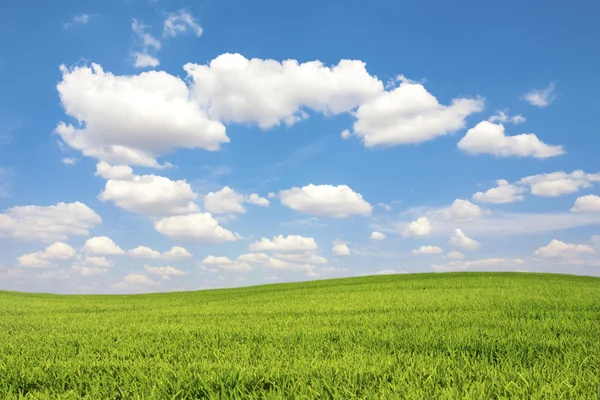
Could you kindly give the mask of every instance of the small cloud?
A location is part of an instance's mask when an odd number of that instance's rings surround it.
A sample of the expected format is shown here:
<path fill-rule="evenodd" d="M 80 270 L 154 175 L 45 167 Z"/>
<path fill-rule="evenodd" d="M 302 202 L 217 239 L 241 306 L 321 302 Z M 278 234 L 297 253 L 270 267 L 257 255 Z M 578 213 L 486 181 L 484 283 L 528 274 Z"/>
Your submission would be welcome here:
<path fill-rule="evenodd" d="M 74 157 L 66 157 L 62 159 L 61 158 L 61 163 L 65 164 L 66 165 L 74 165 L 78 163 L 79 161 L 79 159 L 77 159 Z"/>
<path fill-rule="evenodd" d="M 135 52 L 133 53 L 134 61 L 134 67 L 139 68 L 154 67 L 152 68 L 157 67 L 160 63 L 158 59 L 148 54 L 144 53 Z"/>
<path fill-rule="evenodd" d="M 201 36 L 203 31 L 191 14 L 183 10 L 179 10 L 178 12 L 169 14 L 169 16 L 164 20 L 163 36 L 168 37 L 175 37 L 180 34 L 184 34 L 190 32 L 199 37 Z"/>
<path fill-rule="evenodd" d="M 74 25 L 85 25 L 89 22 L 92 17 L 92 15 L 88 14 L 77 14 L 72 17 L 71 21 L 68 22 L 63 24 L 64 28 L 68 28 Z"/>
<path fill-rule="evenodd" d="M 555 83 L 551 82 L 546 88 L 537 90 L 533 90 L 525 94 L 522 98 L 534 106 L 541 107 L 545 107 L 554 101 L 556 97 L 554 92 L 555 90 Z"/>
<path fill-rule="evenodd" d="M 517 124 L 524 123 L 526 120 L 524 116 L 518 115 L 510 117 L 507 110 L 499 110 L 496 114 L 489 118 L 488 121 L 494 123 L 498 122 L 501 123 L 511 123 L 516 125 Z"/>

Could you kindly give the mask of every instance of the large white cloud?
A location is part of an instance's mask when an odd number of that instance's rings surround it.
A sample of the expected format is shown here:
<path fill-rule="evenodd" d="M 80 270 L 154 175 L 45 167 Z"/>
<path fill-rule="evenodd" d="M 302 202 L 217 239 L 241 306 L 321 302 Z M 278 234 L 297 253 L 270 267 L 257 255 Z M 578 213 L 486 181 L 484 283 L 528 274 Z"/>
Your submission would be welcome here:
<path fill-rule="evenodd" d="M 89 230 L 102 222 L 100 216 L 87 206 L 79 201 L 72 203 L 61 203 L 51 206 L 37 206 L 33 205 L 12 207 L 0 215 L 0 237 L 5 237 L 23 240 L 56 241 L 65 240 L 70 236 L 89 236 Z"/>
<path fill-rule="evenodd" d="M 305 237 L 297 235 L 290 235 L 286 237 L 279 235 L 272 239 L 264 238 L 250 245 L 250 251 L 256 252 L 271 251 L 275 251 L 284 253 L 287 252 L 294 252 L 315 250 L 319 247 L 313 237 Z"/>
<path fill-rule="evenodd" d="M 583 188 L 587 188 L 592 187 L 593 183 L 600 182 L 600 173 L 586 173 L 580 170 L 576 170 L 571 173 L 561 171 L 545 174 L 539 174 L 525 177 L 520 180 L 518 184 L 530 187 L 531 193 L 537 196 L 550 197 L 554 197 L 566 194 L 574 193 Z"/>
<path fill-rule="evenodd" d="M 210 213 L 197 213 L 186 215 L 169 217 L 159 220 L 154 223 L 155 229 L 160 233 L 166 236 L 176 239 L 206 243 L 214 243 L 232 241 L 240 239 L 240 235 L 232 232 L 220 226 Z"/>
<path fill-rule="evenodd" d="M 465 235 L 461 229 L 455 229 L 450 239 L 449 243 L 453 245 L 462 249 L 469 250 L 474 250 L 480 247 L 480 243 L 473 239 Z"/>
<path fill-rule="evenodd" d="M 443 105 L 420 84 L 400 77 L 401 84 L 392 90 L 383 92 L 377 97 L 361 105 L 354 114 L 357 119 L 353 126 L 354 135 L 362 139 L 366 147 L 385 146 L 425 142 L 440 136 L 450 134 L 462 129 L 465 125 L 465 118 L 474 113 L 482 111 L 484 107 L 483 99 L 457 98 L 448 106 Z"/>
<path fill-rule="evenodd" d="M 367 216 L 371 214 L 372 210 L 372 206 L 363 199 L 362 195 L 354 191 L 349 187 L 345 185 L 331 186 L 333 185 L 315 185 L 311 184 L 302 188 L 296 187 L 281 191 L 279 194 L 282 204 L 298 212 L 320 216 L 339 218 L 347 217 L 351 215 L 358 215 Z"/>
<path fill-rule="evenodd" d="M 62 242 L 55 242 L 47 247 L 42 251 L 23 255 L 17 258 L 17 262 L 24 267 L 34 267 L 41 268 L 51 265 L 50 261 L 59 261 L 71 259 L 75 256 L 76 252 L 70 245 Z"/>
<path fill-rule="evenodd" d="M 491 188 L 484 192 L 478 192 L 473 195 L 473 200 L 480 202 L 500 204 L 518 202 L 524 199 L 523 193 L 526 191 L 526 188 L 510 184 L 505 180 L 496 180 L 497 187 Z"/>
<path fill-rule="evenodd" d="M 423 216 L 418 218 L 415 220 L 409 223 L 402 233 L 402 236 L 409 237 L 420 237 L 429 235 L 432 231 L 432 227 L 430 222 L 428 218 Z"/>
<path fill-rule="evenodd" d="M 229 187 L 225 186 L 220 190 L 216 192 L 211 192 L 207 194 L 204 200 L 204 204 L 205 210 L 214 214 L 235 213 L 245 213 L 246 210 L 242 203 L 248 203 L 263 206 L 269 206 L 269 201 L 255 193 L 247 196 L 241 194 Z"/>
<path fill-rule="evenodd" d="M 474 127 L 468 130 L 465 136 L 458 142 L 457 146 L 462 150 L 470 154 L 491 154 L 500 157 L 511 157 L 509 156 L 544 158 L 552 157 L 561 155 L 565 153 L 563 147 L 559 145 L 549 145 L 539 140 L 536 135 L 531 133 L 512 136 L 506 136 L 504 126 L 487 121 L 482 121 Z"/>
<path fill-rule="evenodd" d="M 592 195 L 588 195 L 586 196 L 582 196 L 577 198 L 573 207 L 570 211 L 577 212 L 600 212 L 600 196 Z"/>
<path fill-rule="evenodd" d="M 113 240 L 106 236 L 102 236 L 100 237 L 94 237 L 87 240 L 86 241 L 83 247 L 83 252 L 90 255 L 120 255 L 125 254 L 125 251 L 120 248 Z"/>
<path fill-rule="evenodd" d="M 184 180 L 173 181 L 165 177 L 153 175 L 135 176 L 128 180 L 109 179 L 106 183 L 105 189 L 100 193 L 99 198 L 103 201 L 112 201 L 118 206 L 128 211 L 151 216 L 167 216 L 196 213 L 200 210 L 193 202 L 197 196 L 188 183 Z"/>
<path fill-rule="evenodd" d="M 548 245 L 538 248 L 534 253 L 535 256 L 546 258 L 573 258 L 579 255 L 594 253 L 594 249 L 591 246 L 582 244 L 576 244 L 566 243 L 557 239 L 553 239 Z"/>
<path fill-rule="evenodd" d="M 265 129 L 284 123 L 290 125 L 307 117 L 304 108 L 327 114 L 336 114 L 347 112 L 380 94 L 383 90 L 383 83 L 367 72 L 363 62 L 352 60 L 342 60 L 335 66 L 329 67 L 318 61 L 299 63 L 295 60 L 286 60 L 282 62 L 255 58 L 250 60 L 239 54 L 226 53 L 219 56 L 206 65 L 188 63 L 183 67 L 193 80 L 195 97 L 199 104 L 208 110 L 210 117 L 226 122 L 255 123 Z"/>
<path fill-rule="evenodd" d="M 112 163 L 159 167 L 156 157 L 166 154 L 178 148 L 218 150 L 223 143 L 229 142 L 224 126 L 219 122 L 210 120 L 196 102 L 190 98 L 190 92 L 184 81 L 177 77 L 161 71 L 150 71 L 130 76 L 117 76 L 104 71 L 100 65 L 92 63 L 91 67 L 79 66 L 71 68 L 60 67 L 63 77 L 57 87 L 65 113 L 78 121 L 75 125 L 60 122 L 56 130 L 66 144 L 88 156 Z"/>

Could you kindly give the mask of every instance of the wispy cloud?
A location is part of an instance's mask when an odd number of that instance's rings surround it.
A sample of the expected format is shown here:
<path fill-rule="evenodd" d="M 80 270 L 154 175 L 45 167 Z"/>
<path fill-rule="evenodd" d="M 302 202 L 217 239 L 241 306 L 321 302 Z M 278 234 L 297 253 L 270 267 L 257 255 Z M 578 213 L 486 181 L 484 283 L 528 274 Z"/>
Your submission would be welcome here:
<path fill-rule="evenodd" d="M 162 46 L 161 42 L 151 34 L 147 32 L 148 25 L 145 25 L 140 21 L 134 18 L 132 24 L 132 29 L 138 40 L 138 44 L 141 48 L 141 51 L 133 52 L 132 55 L 134 59 L 134 65 L 136 68 L 157 67 L 160 63 L 158 59 L 149 52 L 159 50 Z"/>
<path fill-rule="evenodd" d="M 64 28 L 68 28 L 74 25 L 87 25 L 93 16 L 94 15 L 86 14 L 78 14 L 73 16 L 71 20 L 68 22 L 63 24 Z"/>
<path fill-rule="evenodd" d="M 190 13 L 184 10 L 180 10 L 176 12 L 169 14 L 165 20 L 163 26 L 163 36 L 168 37 L 175 37 L 181 34 L 192 33 L 198 37 L 202 35 L 203 30 Z"/>
<path fill-rule="evenodd" d="M 537 90 L 533 90 L 525 94 L 522 98 L 534 106 L 541 107 L 545 107 L 554 101 L 556 97 L 555 92 L 555 83 L 551 82 L 546 88 Z"/>
<path fill-rule="evenodd" d="M 11 194 L 11 184 L 12 178 L 15 174 L 13 169 L 9 168 L 1 167 L 0 165 L 0 198 L 8 198 Z"/>

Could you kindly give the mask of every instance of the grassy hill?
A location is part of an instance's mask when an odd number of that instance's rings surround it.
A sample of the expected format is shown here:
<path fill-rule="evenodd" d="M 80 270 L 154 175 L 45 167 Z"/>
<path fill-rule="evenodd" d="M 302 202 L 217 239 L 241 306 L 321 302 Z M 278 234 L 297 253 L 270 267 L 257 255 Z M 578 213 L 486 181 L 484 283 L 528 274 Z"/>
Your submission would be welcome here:
<path fill-rule="evenodd" d="M 83 397 L 93 399 L 275 398 L 452 399 L 598 399 L 600 348 L 600 278 L 563 275 L 514 273 L 447 273 L 379 276 L 270 285 L 236 289 L 144 295 L 69 296 L 0 292 L 0 399 L 74 399 Z"/>

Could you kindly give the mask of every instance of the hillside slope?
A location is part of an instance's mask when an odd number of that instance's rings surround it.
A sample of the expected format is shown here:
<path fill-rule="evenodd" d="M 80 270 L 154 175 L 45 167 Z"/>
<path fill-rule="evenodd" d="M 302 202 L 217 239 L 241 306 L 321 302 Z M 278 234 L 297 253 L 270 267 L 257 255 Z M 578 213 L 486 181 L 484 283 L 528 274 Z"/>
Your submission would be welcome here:
<path fill-rule="evenodd" d="M 562 275 L 513 273 L 449 273 L 379 276 L 269 285 L 237 289 L 126 296 L 66 296 L 0 292 L 0 398 L 147 398 L 157 399 L 212 398 L 371 398 L 375 399 L 508 398 L 595 398 L 598 394 L 598 367 L 600 351 L 600 278 Z"/>

